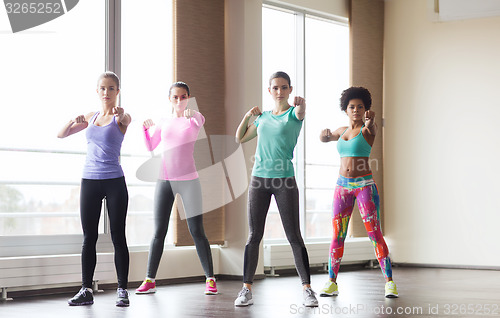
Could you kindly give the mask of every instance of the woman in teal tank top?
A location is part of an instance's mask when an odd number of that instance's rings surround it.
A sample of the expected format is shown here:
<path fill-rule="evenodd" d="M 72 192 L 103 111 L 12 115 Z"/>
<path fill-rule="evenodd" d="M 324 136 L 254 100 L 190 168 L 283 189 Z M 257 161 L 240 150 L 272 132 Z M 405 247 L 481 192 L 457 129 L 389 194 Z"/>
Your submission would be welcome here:
<path fill-rule="evenodd" d="M 265 222 L 271 199 L 274 194 L 286 235 L 293 252 L 297 271 L 302 281 L 303 289 L 303 301 L 305 306 L 314 307 L 319 305 L 310 285 L 310 275 L 308 254 L 300 232 L 299 221 L 299 207 L 298 190 L 294 175 L 294 170 L 292 162 L 293 153 L 305 114 L 305 100 L 301 97 L 295 97 L 293 106 L 289 105 L 288 100 L 292 90 L 289 76 L 283 72 L 277 72 L 271 76 L 268 90 L 275 103 L 274 110 L 261 112 L 258 107 L 251 108 L 245 115 L 236 132 L 236 140 L 242 144 L 258 136 L 254 167 L 252 171 L 252 177 L 248 192 L 248 204 L 249 236 L 245 247 L 244 262 L 244 284 L 235 301 L 235 306 L 247 306 L 253 304 L 251 289 L 259 255 L 259 248 L 264 232 Z M 250 119 L 254 116 L 258 117 L 253 123 L 249 124 Z"/>
<path fill-rule="evenodd" d="M 369 163 L 369 158 L 372 146 L 374 142 L 377 129 L 375 122 L 375 113 L 370 110 L 372 101 L 370 92 L 366 88 L 360 87 L 352 87 L 342 91 L 340 109 L 345 112 L 349 119 L 349 126 L 341 127 L 333 132 L 326 128 L 321 132 L 320 139 L 323 142 L 337 141 L 337 146 L 341 159 L 339 177 L 334 194 L 332 223 L 334 232 L 329 255 L 329 280 L 321 291 L 320 296 L 329 296 L 338 295 L 338 288 L 336 280 L 343 254 L 344 244 L 349 221 L 356 199 L 368 236 L 374 245 L 377 258 L 386 281 L 385 288 L 385 297 L 398 297 L 397 289 L 392 277 L 392 268 L 388 250 L 381 229 L 379 210 L 381 205 L 376 185 L 373 179 Z"/>

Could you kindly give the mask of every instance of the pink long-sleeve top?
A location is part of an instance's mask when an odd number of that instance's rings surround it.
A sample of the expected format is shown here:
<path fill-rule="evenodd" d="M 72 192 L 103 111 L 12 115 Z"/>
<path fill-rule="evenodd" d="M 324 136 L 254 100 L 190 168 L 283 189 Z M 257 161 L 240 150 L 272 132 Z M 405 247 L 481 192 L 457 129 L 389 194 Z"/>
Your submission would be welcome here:
<path fill-rule="evenodd" d="M 161 124 L 157 126 L 152 136 L 148 130 L 144 130 L 146 146 L 149 151 L 153 151 L 161 142 L 163 143 L 162 162 L 159 179 L 176 181 L 191 180 L 198 178 L 198 175 L 193 156 L 194 148 L 200 129 L 204 125 L 205 119 L 201 113 L 195 112 L 194 116 L 188 119 L 185 117 L 174 117 L 163 120 Z"/>

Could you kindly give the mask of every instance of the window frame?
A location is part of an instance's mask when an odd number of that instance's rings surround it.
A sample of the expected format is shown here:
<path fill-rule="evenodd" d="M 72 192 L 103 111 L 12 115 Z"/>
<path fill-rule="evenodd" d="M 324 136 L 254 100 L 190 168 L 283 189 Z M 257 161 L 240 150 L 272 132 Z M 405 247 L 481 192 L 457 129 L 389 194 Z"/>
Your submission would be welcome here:
<path fill-rule="evenodd" d="M 28 235 L 16 236 L 0 235 L 0 245 L 2 248 L 0 252 L 0 257 L 10 257 L 63 254 L 76 254 L 81 252 L 81 241 L 84 234 L 63 234 L 59 235 Z M 103 4 L 105 7 L 105 51 L 105 63 L 103 71 L 107 70 L 114 71 L 120 78 L 121 68 L 121 58 L 120 54 L 121 42 L 121 4 L 120 0 L 106 0 Z M 97 245 L 98 252 L 113 252 L 109 224 L 109 220 L 104 201 L 101 214 L 104 225 L 104 233 L 99 234 Z M 39 153 L 66 154 L 87 155 L 83 152 L 67 151 L 52 151 L 22 148 L 1 148 L 0 151 L 33 152 Z M 0 184 L 45 185 L 79 185 L 79 182 L 52 182 L 48 181 L 42 182 L 25 182 L 7 181 Z M 36 215 L 43 216 L 43 213 L 23 213 L 25 217 Z"/>
<path fill-rule="evenodd" d="M 312 18 L 349 27 L 348 19 L 337 16 L 324 13 L 315 12 L 268 0 L 263 0 L 262 8 L 272 9 L 292 14 L 295 16 L 295 34 L 296 36 L 295 49 L 296 58 L 295 65 L 296 78 L 294 80 L 294 95 L 304 97 L 307 102 L 306 89 L 306 51 L 305 47 L 306 39 L 306 18 Z M 306 154 L 306 129 L 307 121 L 304 121 L 300 134 L 298 138 L 294 156 L 297 186 L 299 190 L 299 213 L 300 229 L 305 242 L 310 243 L 331 241 L 331 237 L 307 238 L 306 221 L 307 211 L 306 207 L 307 191 L 306 183 L 307 173 Z M 287 242 L 286 238 L 264 239 L 264 244 L 279 244 Z M 338 166 L 333 164 L 330 166 Z"/>

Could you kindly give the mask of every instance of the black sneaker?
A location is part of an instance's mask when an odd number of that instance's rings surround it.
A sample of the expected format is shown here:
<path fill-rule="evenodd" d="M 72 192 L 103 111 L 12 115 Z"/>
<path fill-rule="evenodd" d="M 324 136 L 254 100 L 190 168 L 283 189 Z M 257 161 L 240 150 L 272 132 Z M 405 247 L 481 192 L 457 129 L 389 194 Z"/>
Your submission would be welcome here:
<path fill-rule="evenodd" d="M 84 287 L 82 287 L 78 293 L 72 298 L 68 300 L 68 304 L 71 306 L 92 305 L 94 302 L 93 292 L 90 290 Z"/>
<path fill-rule="evenodd" d="M 125 289 L 119 288 L 118 287 L 117 292 L 118 297 L 116 302 L 116 306 L 121 307 L 128 307 L 130 303 L 129 302 L 129 294 L 127 290 Z"/>

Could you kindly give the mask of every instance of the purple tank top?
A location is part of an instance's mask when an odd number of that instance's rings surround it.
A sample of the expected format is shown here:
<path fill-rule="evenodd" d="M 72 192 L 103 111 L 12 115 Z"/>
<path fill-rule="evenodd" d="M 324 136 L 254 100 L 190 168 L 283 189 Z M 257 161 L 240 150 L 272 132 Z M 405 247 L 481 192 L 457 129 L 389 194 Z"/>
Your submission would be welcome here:
<path fill-rule="evenodd" d="M 114 116 L 111 122 L 105 126 L 96 126 L 94 123 L 100 112 L 96 112 L 89 122 L 86 132 L 87 144 L 87 156 L 83 171 L 83 179 L 109 179 L 122 177 L 124 174 L 119 162 L 120 151 L 124 136 L 119 127 Z"/>

